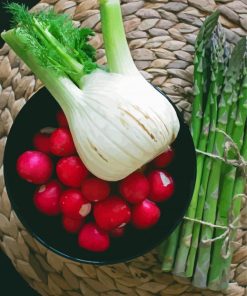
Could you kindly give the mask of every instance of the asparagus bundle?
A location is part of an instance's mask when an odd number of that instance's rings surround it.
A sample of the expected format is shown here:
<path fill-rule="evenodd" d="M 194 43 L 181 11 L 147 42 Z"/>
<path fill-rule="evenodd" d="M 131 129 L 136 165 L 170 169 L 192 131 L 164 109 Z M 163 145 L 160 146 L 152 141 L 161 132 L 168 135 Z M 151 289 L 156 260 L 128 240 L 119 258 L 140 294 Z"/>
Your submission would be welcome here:
<path fill-rule="evenodd" d="M 217 128 L 224 132 L 232 128 L 227 125 L 232 125 L 231 116 L 231 107 L 236 108 L 234 103 L 236 100 L 235 96 L 238 96 L 238 92 L 235 90 L 240 78 L 242 68 L 241 65 L 242 63 L 246 45 L 246 39 L 244 38 L 238 43 L 234 49 L 225 78 L 223 91 L 218 106 L 218 113 Z M 215 224 L 216 213 L 218 204 L 220 179 L 222 170 L 222 160 L 214 159 L 212 163 L 211 173 L 209 177 L 205 199 L 203 218 L 203 221 Z M 204 240 L 209 240 L 213 238 L 214 230 L 212 227 L 202 226 L 200 235 L 201 243 L 198 250 L 198 258 L 193 279 L 193 283 L 196 287 L 205 288 L 207 287 L 207 278 L 210 262 L 211 243 L 203 243 Z M 223 157 L 224 155 L 224 144 L 226 141 L 224 134 L 221 132 L 216 132 L 214 147 L 214 154 Z"/>
<path fill-rule="evenodd" d="M 239 175 L 239 170 L 229 164 L 225 164 L 220 160 L 198 153 L 197 160 L 197 178 L 192 201 L 184 221 L 164 244 L 162 249 L 163 261 L 162 267 L 164 271 L 172 271 L 177 275 L 193 278 L 193 285 L 202 288 L 209 287 L 215 290 L 220 290 L 227 286 L 227 275 L 229 270 L 231 254 L 225 259 L 224 252 L 225 245 L 223 238 L 213 243 L 215 237 L 219 237 L 224 231 L 230 222 L 228 212 L 232 212 L 230 217 L 236 217 L 240 211 L 240 203 L 239 199 L 235 201 L 233 197 L 237 192 L 243 194 L 245 179 Z M 237 144 L 239 150 L 245 155 L 243 140 L 246 127 L 246 100 L 247 96 L 246 59 L 246 38 L 242 39 L 235 47 L 231 56 L 229 48 L 226 43 L 224 32 L 218 23 L 218 13 L 214 12 L 205 22 L 198 36 L 196 46 L 194 79 L 195 89 L 195 97 L 192 114 L 191 129 L 195 145 L 197 149 L 220 157 L 224 157 L 226 139 L 224 132 L 230 135 Z M 203 225 L 200 221 L 206 222 L 213 225 L 217 224 L 225 228 L 215 230 L 213 226 Z M 229 240 L 234 239 L 235 232 L 231 231 Z M 237 157 L 231 151 L 226 157 Z M 208 94 L 204 91 L 207 84 Z"/>

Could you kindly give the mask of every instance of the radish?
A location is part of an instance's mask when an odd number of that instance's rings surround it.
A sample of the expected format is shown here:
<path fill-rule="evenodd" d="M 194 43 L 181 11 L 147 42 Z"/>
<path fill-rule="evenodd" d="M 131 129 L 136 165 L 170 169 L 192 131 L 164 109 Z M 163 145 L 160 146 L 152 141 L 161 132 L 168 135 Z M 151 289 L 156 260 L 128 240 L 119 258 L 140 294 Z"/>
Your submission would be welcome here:
<path fill-rule="evenodd" d="M 92 178 L 85 179 L 82 183 L 82 185 L 81 190 L 84 197 L 88 200 L 92 202 L 95 202 L 106 199 L 109 196 L 110 192 L 110 186 L 108 182 L 102 180 L 95 177 L 90 177 Z"/>
<path fill-rule="evenodd" d="M 35 191 L 33 200 L 34 202 L 35 207 L 42 213 L 51 216 L 56 215 L 60 213 L 60 209 L 59 202 L 62 191 L 61 185 L 55 180 L 51 181 L 45 185 L 40 186 L 36 191 Z"/>
<path fill-rule="evenodd" d="M 69 189 L 65 191 L 64 191 L 60 199 L 60 205 L 61 211 L 64 215 L 73 219 L 78 219 L 86 217 L 90 212 L 91 210 L 91 203 L 90 203 L 83 197 L 81 192 L 79 190 L 75 189 Z"/>
<path fill-rule="evenodd" d="M 69 217 L 65 216 L 63 216 L 62 221 L 63 226 L 66 231 L 70 233 L 78 233 L 85 221 L 86 220 L 82 218 L 80 219 L 73 219 Z"/>
<path fill-rule="evenodd" d="M 51 160 L 45 153 L 38 151 L 27 151 L 22 154 L 21 154 L 17 160 L 17 164 L 16 166 L 17 172 L 21 178 L 31 183 L 39 185 L 46 183 L 50 178 L 52 174 L 53 169 L 53 165 Z"/>
<path fill-rule="evenodd" d="M 56 119 L 58 123 L 59 127 L 68 127 L 68 122 L 66 117 L 63 111 L 61 110 L 57 112 L 56 115 Z"/>
<path fill-rule="evenodd" d="M 38 132 L 40 133 L 36 133 L 33 138 L 33 145 L 35 149 L 41 152 L 49 154 L 50 152 L 50 135 L 45 133 L 42 133 Z"/>
<path fill-rule="evenodd" d="M 57 164 L 56 169 L 57 175 L 60 181 L 65 185 L 71 187 L 80 187 L 82 183 L 83 179 L 87 177 L 89 173 L 87 169 L 78 156 L 71 156 L 69 157 L 65 157 L 60 159 Z"/>
<path fill-rule="evenodd" d="M 154 165 L 158 168 L 163 168 L 170 164 L 174 158 L 175 153 L 174 152 L 174 151 L 170 146 L 165 152 L 161 154 L 153 160 Z"/>
<path fill-rule="evenodd" d="M 76 152 L 76 151 L 72 136 L 68 128 L 58 128 L 51 134 L 50 139 L 50 149 L 53 154 L 57 156 L 69 156 L 77 153 Z"/>
<path fill-rule="evenodd" d="M 135 228 L 140 229 L 148 229 L 155 225 L 158 221 L 160 217 L 160 210 L 158 206 L 153 202 L 147 199 L 142 202 L 133 206 L 132 213 L 132 223 Z"/>
<path fill-rule="evenodd" d="M 147 198 L 150 190 L 149 183 L 147 179 L 142 172 L 134 172 L 126 178 L 120 182 L 120 192 L 121 194 L 128 202 L 133 203 L 137 203 L 142 201 Z"/>
<path fill-rule="evenodd" d="M 125 227 L 117 227 L 119 228 L 112 229 L 110 232 L 110 236 L 113 237 L 117 238 L 118 237 L 122 237 L 124 235 L 125 231 Z"/>
<path fill-rule="evenodd" d="M 84 225 L 79 233 L 78 238 L 78 240 L 79 246 L 87 250 L 95 252 L 103 252 L 107 250 L 110 246 L 110 242 L 109 235 L 103 230 L 98 227 L 95 223 L 91 222 Z"/>
<path fill-rule="evenodd" d="M 151 190 L 150 193 L 150 199 L 153 201 L 158 202 L 162 202 L 168 199 L 173 195 L 174 191 L 174 182 L 172 177 L 166 172 L 159 170 L 154 170 L 156 171 L 152 171 L 149 175 L 148 178 L 150 185 Z"/>
<path fill-rule="evenodd" d="M 116 196 L 112 196 L 105 200 L 99 202 L 94 205 L 94 209 L 93 212 L 96 222 L 99 226 L 101 228 L 104 230 L 109 231 L 115 228 L 124 226 L 125 225 L 129 222 L 131 217 L 131 213 L 130 209 L 125 201 L 120 198 Z"/>

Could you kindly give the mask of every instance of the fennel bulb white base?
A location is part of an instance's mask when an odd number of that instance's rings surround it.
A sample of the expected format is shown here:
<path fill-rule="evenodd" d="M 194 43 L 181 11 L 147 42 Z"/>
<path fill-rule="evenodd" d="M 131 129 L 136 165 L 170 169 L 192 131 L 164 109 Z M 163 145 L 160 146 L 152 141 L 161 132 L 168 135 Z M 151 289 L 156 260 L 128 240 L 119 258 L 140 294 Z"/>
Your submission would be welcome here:
<path fill-rule="evenodd" d="M 78 90 L 70 101 L 69 107 L 63 108 L 69 123 L 73 137 L 79 156 L 90 171 L 99 178 L 109 181 L 117 181 L 124 178 L 166 150 L 169 145 L 175 140 L 179 130 L 179 121 L 173 107 L 167 99 L 150 85 L 141 75 L 126 75 L 110 73 L 101 70 L 97 70 L 92 73 L 84 77 L 84 81 L 83 90 Z M 64 103 L 60 101 L 61 107 Z"/>

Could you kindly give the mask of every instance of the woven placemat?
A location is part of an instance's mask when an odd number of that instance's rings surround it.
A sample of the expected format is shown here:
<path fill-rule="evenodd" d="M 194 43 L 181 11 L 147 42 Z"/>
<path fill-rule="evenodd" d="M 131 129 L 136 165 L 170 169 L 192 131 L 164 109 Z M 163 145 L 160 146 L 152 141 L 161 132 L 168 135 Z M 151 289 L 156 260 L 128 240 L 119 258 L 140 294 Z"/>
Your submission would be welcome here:
<path fill-rule="evenodd" d="M 6 139 L 14 119 L 29 97 L 43 85 L 35 78 L 30 71 L 9 48 L 6 44 L 0 51 L 0 203 L 0 245 L 10 259 L 17 270 L 30 285 L 42 295 L 78 296 L 82 295 L 91 296 L 103 295 L 112 296 L 124 295 L 137 296 L 161 295 L 166 296 L 173 295 L 196 296 L 225 295 L 238 296 L 247 295 L 247 233 L 239 230 L 236 245 L 236 249 L 233 259 L 230 283 L 228 290 L 221 293 L 196 289 L 191 286 L 189 281 L 181 280 L 169 274 L 162 273 L 156 250 L 128 263 L 102 267 L 81 264 L 70 261 L 56 255 L 34 240 L 21 224 L 12 209 L 4 185 L 2 160 Z M 222 0 L 217 2 L 210 0 L 179 0 L 175 1 L 161 0 L 140 1 L 136 0 L 123 0 L 122 5 L 129 45 L 137 65 L 147 79 L 164 90 L 183 112 L 185 119 L 189 120 L 191 108 L 192 92 L 194 42 L 199 28 L 206 16 L 218 6 L 222 14 L 220 21 L 224 25 L 228 41 L 234 43 L 242 36 L 246 36 L 247 24 L 247 0 L 237 1 Z M 106 61 L 101 31 L 100 17 L 98 7 L 97 0 L 42 0 L 34 9 L 46 9 L 52 4 L 57 12 L 67 12 L 73 19 L 76 26 L 88 26 L 93 28 L 97 33 L 92 42 L 97 49 L 97 56 L 99 63 L 104 64 Z M 242 215 L 243 222 L 247 223 L 247 213 L 246 208 Z"/>

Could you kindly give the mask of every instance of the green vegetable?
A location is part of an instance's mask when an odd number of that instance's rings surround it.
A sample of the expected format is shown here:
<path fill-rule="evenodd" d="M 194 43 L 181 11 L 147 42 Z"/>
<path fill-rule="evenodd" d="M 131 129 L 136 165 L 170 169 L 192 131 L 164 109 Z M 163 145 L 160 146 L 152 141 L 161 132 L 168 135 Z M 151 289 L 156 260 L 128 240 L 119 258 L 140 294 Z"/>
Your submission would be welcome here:
<path fill-rule="evenodd" d="M 224 229 L 215 228 L 207 225 L 202 225 L 200 221 L 227 227 L 229 223 L 229 216 L 232 222 L 240 214 L 241 198 L 233 199 L 235 195 L 243 194 L 246 178 L 240 174 L 241 170 L 218 159 L 198 152 L 197 159 L 197 179 L 191 204 L 186 214 L 188 218 L 183 221 L 180 226 L 163 245 L 160 256 L 163 260 L 162 269 L 166 271 L 172 271 L 175 275 L 191 278 L 194 286 L 201 288 L 209 288 L 215 290 L 227 289 L 232 252 L 225 243 L 224 238 L 213 241 L 224 233 Z M 234 48 L 232 55 L 226 42 L 224 32 L 219 24 L 217 25 L 217 12 L 210 17 L 211 21 L 206 20 L 199 33 L 196 45 L 194 81 L 195 87 L 195 99 L 193 106 L 191 129 L 196 148 L 207 153 L 224 157 L 225 149 L 225 144 L 228 139 L 223 133 L 227 133 L 237 144 L 244 158 L 246 159 L 247 123 L 246 119 L 247 77 L 247 56 L 246 38 L 242 38 Z M 226 156 L 233 160 L 239 156 L 231 150 Z M 234 240 L 237 232 L 231 230 L 229 240 Z M 204 33 L 209 26 L 208 34 Z M 223 255 L 228 251 L 227 258 Z"/>
<path fill-rule="evenodd" d="M 210 111 L 209 110 L 210 116 L 204 116 L 207 120 L 205 130 L 208 131 L 208 138 L 204 137 L 204 142 L 200 137 L 199 150 L 204 151 L 211 153 L 213 152 L 213 149 L 215 137 L 215 132 L 217 116 L 217 109 L 218 99 L 219 95 L 222 90 L 222 85 L 224 78 L 224 70 L 227 66 L 228 62 L 228 58 L 224 56 L 226 50 L 225 46 L 225 36 L 221 27 L 218 25 L 212 37 L 211 72 L 212 70 L 211 81 L 207 102 L 207 108 L 209 105 Z M 205 184 L 205 180 L 207 180 L 209 176 L 212 162 L 212 159 L 199 154 L 198 159 L 204 158 L 204 162 L 203 166 L 201 160 L 196 170 L 201 171 L 200 187 L 196 194 L 198 195 L 198 199 L 195 218 L 201 221 L 204 207 L 206 189 Z M 199 237 L 201 226 L 199 223 L 194 223 L 193 231 L 192 234 L 191 245 L 187 262 L 185 277 L 192 277 L 193 274 Z"/>
<path fill-rule="evenodd" d="M 81 86 L 81 80 L 84 75 L 90 73 L 97 68 L 97 64 L 95 62 L 95 57 L 96 51 L 88 42 L 89 37 L 94 35 L 94 32 L 88 28 L 76 29 L 67 15 L 59 15 L 52 11 L 42 11 L 37 14 L 33 14 L 29 13 L 24 5 L 20 5 L 16 3 L 7 4 L 7 9 L 12 15 L 12 23 L 17 29 L 2 33 L 2 38 L 10 42 L 14 37 L 19 38 L 25 48 L 32 53 L 37 63 L 44 68 L 54 71 L 58 77 L 66 74 L 79 86 Z"/>
<path fill-rule="evenodd" d="M 210 79 L 207 75 L 209 71 L 210 65 L 208 58 L 208 51 L 210 48 L 210 36 L 218 21 L 219 13 L 215 11 L 211 16 L 207 18 L 198 35 L 196 42 L 196 53 L 194 61 L 194 74 L 195 96 L 193 104 L 191 126 L 191 131 L 195 145 L 197 146 L 201 130 L 203 111 L 205 103 L 206 90 L 205 86 L 209 84 Z M 184 275 L 185 269 L 185 265 L 187 258 L 187 254 L 189 250 L 193 222 L 187 221 L 178 227 L 182 229 L 178 252 L 181 255 L 177 255 L 178 260 L 173 273 Z M 179 236 L 178 235 L 179 230 L 168 239 L 164 253 L 165 253 L 169 250 L 168 254 L 175 254 L 178 243 Z M 186 216 L 193 218 L 195 213 L 197 200 L 196 194 L 193 194 L 192 201 L 187 213 Z M 170 258 L 170 255 L 165 255 L 163 261 L 163 268 L 167 268 L 171 266 L 171 262 L 167 262 L 167 258 Z M 195 188 L 198 188 L 200 181 L 200 177 L 198 173 L 197 175 Z M 175 258 L 172 259 L 175 263 Z M 188 227 L 184 226 L 185 223 Z"/>
<path fill-rule="evenodd" d="M 226 259 L 222 260 L 222 258 L 216 263 L 218 264 L 222 264 L 220 269 L 219 271 L 218 278 L 215 278 L 212 274 L 209 280 L 209 286 L 211 289 L 218 290 L 222 290 L 227 288 L 229 280 L 229 276 L 232 257 L 233 253 L 233 249 L 230 249 L 230 256 Z M 232 214 L 233 218 L 239 217 L 241 208 L 242 202 L 242 198 L 239 197 L 244 194 L 243 193 L 246 187 L 246 176 L 244 176 L 242 169 L 238 169 L 237 172 L 234 186 L 233 195 L 231 196 L 240 196 L 234 200 L 233 201 L 233 206 Z M 247 157 L 247 126 L 245 121 L 245 132 L 244 139 L 241 151 L 242 158 L 243 157 L 246 161 Z M 236 230 L 231 232 L 231 234 L 229 238 L 229 241 L 234 241 L 236 237 Z"/>
<path fill-rule="evenodd" d="M 209 82 L 208 71 L 210 65 L 208 62 L 208 55 L 207 53 L 210 46 L 210 38 L 213 31 L 217 23 L 219 15 L 218 10 L 206 19 L 197 37 L 195 48 L 196 52 L 194 62 L 194 82 L 195 96 L 193 104 L 192 112 L 191 127 L 191 131 L 195 145 L 196 147 L 198 144 L 199 136 L 201 131 L 203 110 L 203 105 L 205 105 L 205 101 L 204 98 L 207 91 L 207 86 Z"/>
<path fill-rule="evenodd" d="M 233 97 L 235 84 L 237 83 L 240 78 L 241 72 L 241 66 L 245 52 L 245 37 L 235 47 L 230 60 L 228 70 L 226 73 L 223 90 L 218 107 L 218 113 L 217 128 L 223 132 L 227 132 L 227 126 L 230 115 L 231 106 L 234 101 Z M 213 160 L 210 177 L 209 177 L 204 207 L 203 220 L 204 221 L 214 224 L 216 216 L 217 206 L 219 195 L 219 188 L 222 165 L 221 160 Z M 201 243 L 198 250 L 198 258 L 193 279 L 193 283 L 196 287 L 205 288 L 207 287 L 207 278 L 210 261 L 211 243 Z M 218 131 L 216 134 L 213 153 L 222 157 L 224 156 L 224 144 L 226 140 L 224 135 Z M 202 242 L 213 238 L 214 228 L 202 225 L 200 238 Z"/>
<path fill-rule="evenodd" d="M 90 172 L 102 179 L 110 181 L 117 181 L 124 178 L 144 165 L 160 154 L 176 139 L 179 129 L 179 121 L 175 110 L 168 100 L 148 83 L 138 71 L 132 59 L 125 35 L 119 0 L 101 0 L 100 4 L 103 34 L 110 73 L 99 68 L 95 61 L 95 49 L 88 44 L 88 39 L 93 33 L 89 28 L 75 29 L 71 20 L 65 15 L 60 16 L 52 11 L 46 11 L 38 13 L 29 13 L 25 7 L 14 3 L 7 5 L 13 16 L 15 28 L 1 34 L 2 37 L 44 84 L 62 108 L 66 116 L 78 154 Z"/>
<path fill-rule="evenodd" d="M 162 264 L 162 270 L 166 272 L 170 272 L 172 269 L 175 261 L 176 255 L 177 246 L 179 237 L 180 227 L 179 225 L 175 230 L 170 236 L 169 239 L 162 244 L 160 252 L 161 256 Z"/>
<path fill-rule="evenodd" d="M 207 18 L 198 36 L 196 44 L 197 53 L 195 57 L 194 83 L 196 92 L 193 105 L 191 127 L 194 143 L 199 150 L 205 151 L 206 149 L 208 138 L 210 122 L 210 101 L 207 99 L 206 108 L 202 114 L 204 83 L 209 84 L 208 80 L 215 79 L 214 74 L 211 69 L 211 78 L 206 75 L 210 71 L 205 71 L 205 67 L 200 66 L 206 64 L 208 68 L 212 68 L 209 57 L 206 56 L 206 52 L 211 52 L 211 35 L 217 23 L 219 14 L 216 12 Z M 185 275 L 187 258 L 191 245 L 191 235 L 194 223 L 190 221 L 184 221 L 181 227 L 182 228 L 181 232 L 177 257 L 173 272 L 178 275 Z M 191 218 L 195 218 L 198 199 L 198 194 L 203 170 L 204 156 L 202 155 L 198 155 L 197 160 L 197 171 L 196 182 L 194 192 L 190 206 L 186 214 L 187 217 Z M 210 89 L 210 93 L 215 90 L 211 87 Z M 201 82 L 201 75 L 205 76 Z M 201 114 L 199 118 L 197 114 Z M 201 56 L 201 50 L 203 53 Z M 204 71 L 202 71 L 203 67 Z"/>
<path fill-rule="evenodd" d="M 106 52 L 108 66 L 111 72 L 123 74 L 139 74 L 137 69 L 133 61 L 128 45 L 125 35 L 124 27 L 122 23 L 122 18 L 120 5 L 118 0 L 111 1 L 109 0 L 101 0 L 100 12 L 101 12 L 102 29 L 103 33 Z"/>
<path fill-rule="evenodd" d="M 231 209 L 232 203 L 234 203 L 233 199 L 235 194 L 234 189 L 235 184 L 235 180 L 239 178 L 237 174 L 237 168 L 231 165 L 226 165 L 222 176 L 222 180 L 220 197 L 218 205 L 218 211 L 217 215 L 216 224 L 226 226 L 229 224 L 229 219 L 237 216 L 232 213 Z M 237 107 L 237 116 L 233 118 L 235 125 L 232 132 L 232 139 L 236 143 L 240 152 L 243 145 L 243 140 L 246 128 L 245 124 L 247 117 L 247 59 L 245 56 L 244 76 L 241 82 L 241 91 L 239 96 L 239 100 L 238 104 L 234 104 L 233 107 Z M 225 254 L 228 251 L 224 249 L 223 240 L 215 241 L 213 248 L 213 252 L 211 260 L 213 268 L 210 268 L 209 279 L 209 287 L 212 289 L 222 289 L 226 288 L 224 284 L 222 285 L 221 281 L 221 277 L 225 266 Z M 228 154 L 228 159 L 233 159 L 239 157 L 231 149 Z M 222 235 L 223 231 L 218 228 L 215 232 L 216 237 Z M 232 122 L 230 122 L 229 124 L 231 129 Z"/>

